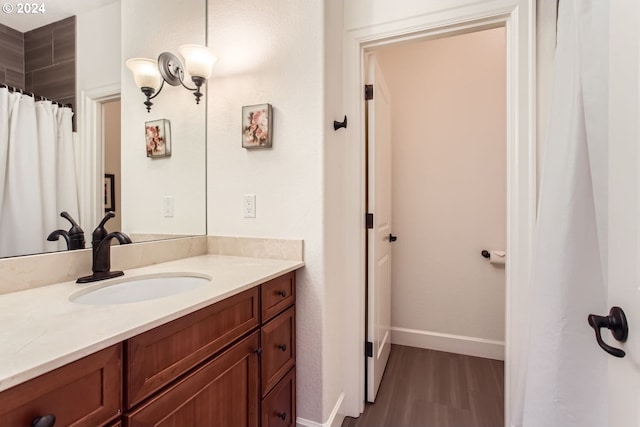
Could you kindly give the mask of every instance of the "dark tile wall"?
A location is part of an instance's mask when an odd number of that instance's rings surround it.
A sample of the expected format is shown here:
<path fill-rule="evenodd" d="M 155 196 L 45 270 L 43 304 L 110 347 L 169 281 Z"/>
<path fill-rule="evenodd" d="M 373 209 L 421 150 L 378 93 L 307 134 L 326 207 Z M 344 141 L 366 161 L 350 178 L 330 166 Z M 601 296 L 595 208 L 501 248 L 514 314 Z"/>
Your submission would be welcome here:
<path fill-rule="evenodd" d="M 0 83 L 4 83 L 8 85 L 23 88 L 25 87 L 24 58 L 24 34 L 0 23 Z"/>
<path fill-rule="evenodd" d="M 34 93 L 65 104 L 72 104 L 74 111 L 76 103 L 76 77 L 75 73 L 76 65 L 75 61 L 76 49 L 76 18 L 74 16 L 24 33 L 25 86 L 27 91 Z"/>
<path fill-rule="evenodd" d="M 76 96 L 76 17 L 72 17 L 23 33 L 1 24 L 0 25 L 0 82 L 16 87 L 64 104 L 71 104 L 75 113 Z M 74 113 L 73 123 L 74 131 L 76 127 L 76 116 Z"/>

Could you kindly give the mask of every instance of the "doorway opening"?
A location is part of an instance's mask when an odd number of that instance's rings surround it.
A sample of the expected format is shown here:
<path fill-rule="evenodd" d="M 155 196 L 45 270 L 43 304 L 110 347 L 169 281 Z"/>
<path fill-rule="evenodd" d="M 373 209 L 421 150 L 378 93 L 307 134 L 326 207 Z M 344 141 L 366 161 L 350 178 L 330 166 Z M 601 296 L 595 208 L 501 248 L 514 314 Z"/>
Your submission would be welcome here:
<path fill-rule="evenodd" d="M 366 113 L 367 131 L 367 212 L 374 217 L 367 235 L 367 345 L 371 348 L 366 361 L 367 402 L 374 402 L 392 344 L 504 361 L 505 257 L 500 257 L 506 246 L 506 59 L 505 26 L 494 28 L 376 48 L 367 53 L 368 84 Z M 491 406 L 492 414 L 484 418 L 502 423 L 503 409 L 502 372 L 495 378 L 487 378 L 491 384 L 475 386 L 493 393 L 491 405 L 487 395 L 482 396 L 484 405 L 477 405 L 476 393 L 451 378 L 451 391 L 468 399 L 464 403 L 445 400 L 436 393 L 430 393 L 433 402 L 471 415 L 475 406 Z M 483 364 L 441 357 L 430 357 L 431 352 L 422 352 L 425 363 L 467 366 L 458 375 L 480 378 L 477 373 L 464 371 L 474 368 L 482 368 Z M 486 248 L 492 253 L 491 262 L 480 255 Z M 437 376 L 437 371 L 422 369 L 421 374 Z M 414 377 L 411 381 L 418 382 L 431 379 Z M 425 421 L 430 410 L 427 404 L 424 409 Z M 492 363 L 492 370 L 503 363 Z"/>

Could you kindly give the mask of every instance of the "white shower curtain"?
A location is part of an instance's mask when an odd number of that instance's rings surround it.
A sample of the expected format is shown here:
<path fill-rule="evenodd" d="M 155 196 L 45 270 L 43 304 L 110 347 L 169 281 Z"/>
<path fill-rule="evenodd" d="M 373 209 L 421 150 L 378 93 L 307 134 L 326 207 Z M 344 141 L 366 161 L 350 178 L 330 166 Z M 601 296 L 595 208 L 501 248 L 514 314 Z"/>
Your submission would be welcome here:
<path fill-rule="evenodd" d="M 607 356 L 596 344 L 593 331 L 587 324 L 588 313 L 606 314 L 607 233 L 608 105 L 608 2 L 599 0 L 560 0 L 557 25 L 556 74 L 543 166 L 536 236 L 536 247 L 531 286 L 528 345 L 520 354 L 517 363 L 523 368 L 513 397 L 515 408 L 511 425 L 521 427 L 602 427 L 607 425 Z"/>
<path fill-rule="evenodd" d="M 35 101 L 33 97 L 16 93 L 10 93 L 5 87 L 0 90 L 0 257 L 13 256 L 38 253 L 66 248 L 65 242 L 47 242 L 46 237 L 56 229 L 70 229 L 70 224 L 59 216 L 62 211 L 66 211 L 77 220 L 78 213 L 78 200 L 72 137 L 72 112 L 70 108 L 59 107 L 48 101 Z"/>

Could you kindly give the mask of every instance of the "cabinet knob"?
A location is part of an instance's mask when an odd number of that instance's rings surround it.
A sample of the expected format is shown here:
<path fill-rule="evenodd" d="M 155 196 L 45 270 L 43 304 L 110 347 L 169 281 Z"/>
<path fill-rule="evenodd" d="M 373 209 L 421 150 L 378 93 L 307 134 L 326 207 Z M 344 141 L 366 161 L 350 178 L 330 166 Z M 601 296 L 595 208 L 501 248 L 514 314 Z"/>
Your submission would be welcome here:
<path fill-rule="evenodd" d="M 256 348 L 258 349 L 254 350 L 254 354 L 255 353 L 259 356 L 260 356 L 262 352 L 262 348 L 258 347 L 260 348 Z"/>
<path fill-rule="evenodd" d="M 56 417 L 52 414 L 48 414 L 43 416 L 34 418 L 31 423 L 31 427 L 52 427 L 55 425 Z"/>
<path fill-rule="evenodd" d="M 281 344 L 277 346 L 281 351 L 285 352 L 287 348 L 286 344 Z"/>
<path fill-rule="evenodd" d="M 287 415 L 285 412 L 281 412 L 277 414 L 277 415 L 280 419 L 284 421 L 286 419 Z"/>
<path fill-rule="evenodd" d="M 278 291 L 277 294 L 283 298 L 285 298 L 287 294 L 286 291 L 282 290 Z"/>

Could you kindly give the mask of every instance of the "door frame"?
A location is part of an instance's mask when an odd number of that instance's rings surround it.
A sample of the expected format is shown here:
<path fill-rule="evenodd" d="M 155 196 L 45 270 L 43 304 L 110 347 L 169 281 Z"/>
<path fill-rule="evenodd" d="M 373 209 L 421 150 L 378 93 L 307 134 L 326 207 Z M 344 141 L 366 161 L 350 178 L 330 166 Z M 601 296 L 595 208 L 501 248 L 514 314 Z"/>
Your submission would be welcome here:
<path fill-rule="evenodd" d="M 536 213 L 537 190 L 536 151 L 536 117 L 535 34 L 536 0 L 490 0 L 484 2 L 442 9 L 409 18 L 346 31 L 344 49 L 344 104 L 350 116 L 354 117 L 347 152 L 346 192 L 355 196 L 344 201 L 348 216 L 345 239 L 346 258 L 356 260 L 346 274 L 344 322 L 344 400 L 341 413 L 357 418 L 364 410 L 364 368 L 365 317 L 366 239 L 365 214 L 366 210 L 365 149 L 365 104 L 363 94 L 365 79 L 365 53 L 372 48 L 412 40 L 436 38 L 502 26 L 506 29 L 507 73 L 507 235 L 506 249 L 509 255 L 506 266 L 505 337 L 505 423 L 509 423 L 512 403 L 510 398 L 512 391 L 518 388 L 516 373 L 522 364 L 523 351 L 520 340 L 528 314 L 527 298 Z"/>
<path fill-rule="evenodd" d="M 87 229 L 93 229 L 104 215 L 104 206 L 102 194 L 104 186 L 104 151 L 103 104 L 116 100 L 121 98 L 121 87 L 119 83 L 99 87 L 81 91 L 80 96 L 80 116 L 78 126 L 78 132 L 83 143 L 83 148 L 80 155 L 82 167 L 88 169 L 87 174 L 94 177 L 95 181 L 83 183 L 79 190 L 85 199 L 94 201 L 84 214 Z"/>

